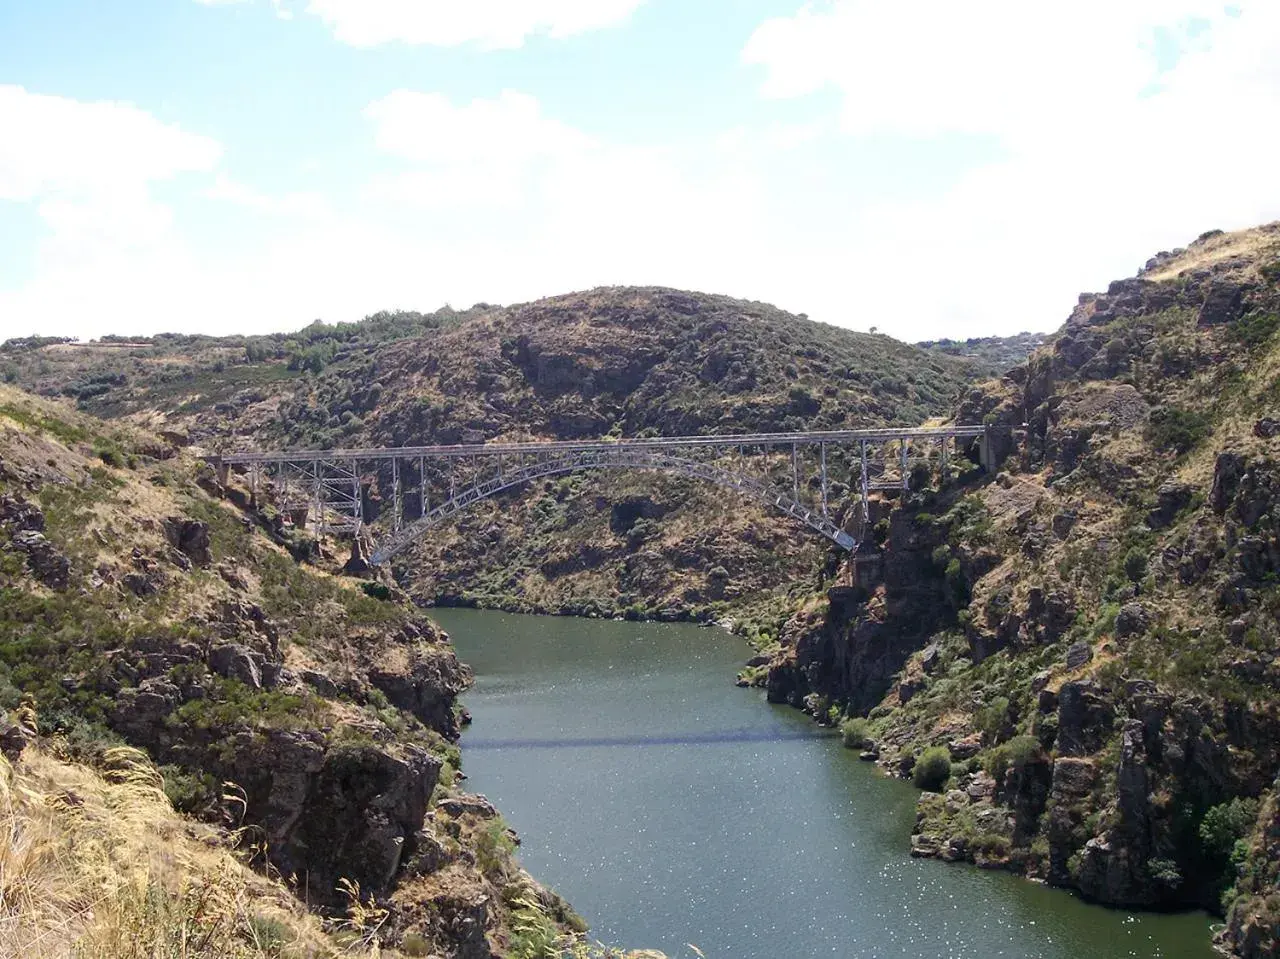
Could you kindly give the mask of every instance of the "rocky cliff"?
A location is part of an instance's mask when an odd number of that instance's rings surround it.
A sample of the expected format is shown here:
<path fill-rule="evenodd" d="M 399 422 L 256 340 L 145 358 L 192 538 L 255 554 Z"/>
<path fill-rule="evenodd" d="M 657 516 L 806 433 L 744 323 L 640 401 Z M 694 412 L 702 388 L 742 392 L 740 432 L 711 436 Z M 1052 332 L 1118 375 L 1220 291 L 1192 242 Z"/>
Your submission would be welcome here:
<path fill-rule="evenodd" d="M 471 681 L 445 635 L 392 587 L 337 578 L 323 570 L 323 548 L 312 542 L 306 552 L 322 565 L 299 563 L 268 521 L 238 491 L 215 487 L 206 469 L 159 436 L 99 421 L 8 388 L 0 388 L 0 714 L 5 776 L 44 778 L 40 754 L 83 763 L 109 774 L 122 744 L 145 749 L 161 774 L 130 761 L 139 780 L 160 782 L 176 809 L 216 826 L 208 840 L 266 871 L 277 899 L 291 893 L 323 917 L 331 934 L 358 927 L 364 947 L 469 959 L 509 953 L 526 928 L 567 943 L 577 922 L 565 904 L 522 871 L 513 859 L 515 840 L 487 801 L 458 792 L 458 695 Z M 247 911 L 235 956 L 277 955 L 239 942 L 255 928 Z"/>
<path fill-rule="evenodd" d="M 1280 223 L 1237 234 L 1207 233 L 1187 248 L 1155 256 L 1137 276 L 1082 299 L 1052 343 L 1000 379 L 970 390 L 955 412 L 958 422 L 988 424 L 1003 465 L 997 476 L 958 475 L 890 504 L 882 573 L 845 568 L 842 588 L 793 617 L 759 679 L 774 699 L 801 705 L 827 722 L 850 716 L 846 739 L 892 771 L 926 785 L 913 844 L 917 854 L 1008 867 L 1116 905 L 1164 908 L 1198 905 L 1228 913 L 1222 945 L 1245 957 L 1276 955 L 1275 777 L 1280 769 L 1280 707 L 1275 660 L 1280 643 Z"/>

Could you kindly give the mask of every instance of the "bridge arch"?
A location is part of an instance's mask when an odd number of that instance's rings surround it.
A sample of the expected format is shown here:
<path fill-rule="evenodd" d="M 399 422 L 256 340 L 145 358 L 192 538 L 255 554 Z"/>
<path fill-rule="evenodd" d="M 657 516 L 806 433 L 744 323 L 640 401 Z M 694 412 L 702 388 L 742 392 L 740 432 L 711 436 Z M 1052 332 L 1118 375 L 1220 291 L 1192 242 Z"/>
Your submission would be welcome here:
<path fill-rule="evenodd" d="M 430 510 L 420 518 L 394 533 L 378 544 L 371 558 L 372 564 L 383 565 L 429 532 L 476 503 L 537 479 L 585 470 L 624 469 L 658 470 L 710 482 L 723 488 L 736 491 L 765 506 L 788 516 L 849 551 L 857 550 L 858 540 L 826 515 L 806 507 L 791 497 L 762 481 L 712 464 L 657 450 L 636 449 L 620 446 L 616 449 L 593 449 L 557 453 L 465 489 Z"/>

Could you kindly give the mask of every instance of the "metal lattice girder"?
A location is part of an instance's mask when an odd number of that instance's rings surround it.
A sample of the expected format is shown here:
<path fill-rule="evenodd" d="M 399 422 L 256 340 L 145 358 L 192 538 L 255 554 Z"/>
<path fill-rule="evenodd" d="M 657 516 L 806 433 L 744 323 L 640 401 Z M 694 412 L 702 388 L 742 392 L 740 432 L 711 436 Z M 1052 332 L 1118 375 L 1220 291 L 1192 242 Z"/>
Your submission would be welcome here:
<path fill-rule="evenodd" d="M 939 427 L 935 428 L 864 430 L 656 438 L 639 440 L 529 443 L 285 452 L 237 452 L 206 457 L 221 470 L 232 465 L 274 464 L 283 486 L 281 505 L 312 508 L 319 531 L 359 531 L 364 524 L 360 462 L 390 463 L 392 478 L 391 536 L 374 552 L 374 563 L 384 563 L 430 529 L 474 503 L 537 478 L 587 469 L 626 468 L 659 470 L 704 480 L 735 490 L 788 515 L 848 550 L 856 550 L 859 539 L 829 517 L 830 471 L 833 465 L 860 491 L 857 528 L 863 531 L 870 511 L 869 493 L 877 489 L 908 489 L 912 461 L 928 464 L 936 443 L 939 461 L 945 467 L 948 445 L 958 440 L 980 441 L 984 467 L 990 465 L 986 430 L 981 427 Z M 401 460 L 417 461 L 419 520 L 405 527 Z M 801 461 L 814 463 L 804 485 L 819 502 L 812 510 L 801 501 Z M 449 494 L 432 508 L 429 473 Z M 766 475 L 763 481 L 744 472 L 750 464 Z"/>
<path fill-rule="evenodd" d="M 321 451 L 275 452 L 242 451 L 217 454 L 207 458 L 214 462 L 231 465 L 284 459 L 294 462 L 325 460 L 348 460 L 367 461 L 416 458 L 420 456 L 436 459 L 469 459 L 507 455 L 582 452 L 621 449 L 659 451 L 694 448 L 725 450 L 741 447 L 758 450 L 823 445 L 851 447 L 863 440 L 880 445 L 887 442 L 947 438 L 976 439 L 986 436 L 985 427 L 952 426 L 908 429 L 888 429 L 692 436 L 622 440 L 566 441 L 519 443 L 501 443 L 424 447 L 338 449 Z"/>
<path fill-rule="evenodd" d="M 472 504 L 529 481 L 549 476 L 589 469 L 625 468 L 654 469 L 709 481 L 740 492 L 789 515 L 849 550 L 856 550 L 858 543 L 852 536 L 818 511 L 810 510 L 775 488 L 745 475 L 726 470 L 709 463 L 661 453 L 615 448 L 546 456 L 518 470 L 511 470 L 468 488 L 440 504 L 423 517 L 382 542 L 372 557 L 373 563 L 382 564 L 406 548 L 433 527 L 448 520 Z"/>

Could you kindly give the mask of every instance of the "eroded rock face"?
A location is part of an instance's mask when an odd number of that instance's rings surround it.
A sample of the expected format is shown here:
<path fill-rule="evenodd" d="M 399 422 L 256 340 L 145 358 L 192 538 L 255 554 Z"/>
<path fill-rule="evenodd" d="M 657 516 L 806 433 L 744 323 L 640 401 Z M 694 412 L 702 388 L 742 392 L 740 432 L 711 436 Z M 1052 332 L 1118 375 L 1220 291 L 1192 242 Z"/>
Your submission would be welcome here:
<path fill-rule="evenodd" d="M 273 768 L 263 809 L 263 825 L 268 834 L 273 860 L 286 875 L 295 874 L 319 902 L 338 902 L 337 880 L 344 877 L 360 883 L 361 890 L 374 896 L 387 892 L 405 855 L 411 854 L 442 764 L 427 753 L 409 748 L 400 756 L 372 746 L 321 748 L 313 741 L 277 736 L 267 742 L 256 757 Z"/>
<path fill-rule="evenodd" d="M 208 566 L 212 560 L 211 548 L 208 525 L 202 521 L 192 520 L 182 517 L 169 517 L 164 524 L 165 535 L 171 545 L 199 566 Z"/>
<path fill-rule="evenodd" d="M 16 497 L 6 494 L 0 498 L 0 522 L 13 531 L 28 531 L 43 532 L 45 528 L 45 518 L 39 506 L 26 500 L 20 496 Z"/>
<path fill-rule="evenodd" d="M 1099 901 L 1125 905 L 1150 905 L 1160 900 L 1162 894 L 1155 888 L 1161 875 L 1152 867 L 1153 852 L 1152 829 L 1149 793 L 1150 785 L 1143 727 L 1139 720 L 1127 720 L 1122 731 L 1121 753 L 1116 775 L 1116 794 L 1114 824 L 1104 835 L 1089 840 L 1084 848 L 1077 884 L 1084 894 Z"/>
<path fill-rule="evenodd" d="M 1058 749 L 1062 756 L 1084 756 L 1096 751 L 1110 734 L 1115 712 L 1111 704 L 1094 683 L 1087 681 L 1064 682 L 1059 692 L 1058 711 Z"/>
<path fill-rule="evenodd" d="M 413 642 L 388 650 L 368 672 L 369 682 L 384 693 L 392 704 L 411 713 L 424 723 L 450 738 L 456 738 L 459 732 L 458 722 L 452 710 L 457 696 L 470 685 L 472 678 L 469 668 L 460 663 L 450 647 L 430 647 L 422 641 Z"/>
<path fill-rule="evenodd" d="M 64 590 L 69 586 L 70 562 L 46 538 L 44 534 L 33 529 L 23 529 L 14 533 L 10 542 L 11 547 L 24 555 L 31 573 L 43 584 L 55 590 Z"/>
<path fill-rule="evenodd" d="M 770 701 L 802 706 L 806 696 L 814 693 L 847 702 L 852 712 L 863 712 L 876 704 L 913 653 L 925 647 L 930 632 L 953 615 L 944 580 L 932 558 L 945 533 L 936 528 L 921 528 L 908 513 L 896 512 L 890 515 L 889 545 L 883 568 L 883 587 L 861 604 L 831 604 L 823 613 L 799 613 L 784 626 L 781 637 L 783 650 L 770 667 L 765 684 Z M 910 682 L 899 685 L 899 694 L 909 699 L 913 688 Z"/>

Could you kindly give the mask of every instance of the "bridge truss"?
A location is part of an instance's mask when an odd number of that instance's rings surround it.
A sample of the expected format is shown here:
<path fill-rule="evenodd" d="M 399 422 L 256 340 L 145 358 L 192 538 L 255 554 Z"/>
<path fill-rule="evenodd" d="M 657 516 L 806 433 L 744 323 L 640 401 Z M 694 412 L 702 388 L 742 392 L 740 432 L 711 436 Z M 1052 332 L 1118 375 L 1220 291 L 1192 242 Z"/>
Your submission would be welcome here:
<path fill-rule="evenodd" d="M 985 428 L 949 426 L 934 428 L 863 430 L 676 437 L 611 441 L 508 443 L 450 446 L 223 453 L 207 457 L 225 484 L 232 467 L 247 474 L 256 501 L 269 486 L 277 506 L 297 524 L 310 523 L 319 532 L 359 532 L 368 525 L 365 489 L 376 485 L 386 526 L 371 558 L 374 564 L 384 564 L 431 530 L 476 503 L 541 478 L 589 470 L 614 469 L 655 470 L 711 482 L 785 514 L 852 552 L 864 538 L 873 490 L 909 490 L 912 475 L 922 467 L 934 473 L 944 471 L 957 448 L 977 444 L 982 465 L 989 463 Z M 855 493 L 854 506 L 837 518 L 830 507 L 848 491 Z"/>

